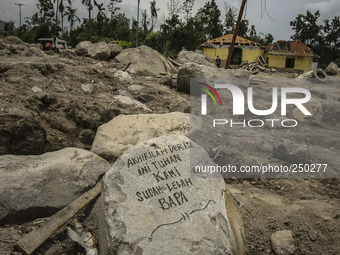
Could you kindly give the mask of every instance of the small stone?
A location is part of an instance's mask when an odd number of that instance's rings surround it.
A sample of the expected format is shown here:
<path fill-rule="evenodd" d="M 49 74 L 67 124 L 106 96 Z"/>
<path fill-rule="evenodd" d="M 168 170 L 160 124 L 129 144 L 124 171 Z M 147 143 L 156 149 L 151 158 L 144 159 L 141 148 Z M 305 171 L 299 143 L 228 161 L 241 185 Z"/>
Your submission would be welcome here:
<path fill-rule="evenodd" d="M 30 89 L 34 92 L 37 93 L 42 92 L 42 89 L 38 88 L 40 87 L 34 86 Z"/>
<path fill-rule="evenodd" d="M 331 217 L 325 216 L 324 215 L 323 219 L 325 222 L 329 222 L 331 219 Z"/>
<path fill-rule="evenodd" d="M 288 230 L 281 230 L 283 231 L 278 231 L 272 234 L 271 239 L 272 248 L 276 255 L 289 255 L 294 254 L 295 250 L 294 240 L 293 238 L 292 231 Z"/>
<path fill-rule="evenodd" d="M 115 75 L 114 76 L 114 80 L 119 82 L 123 84 L 131 84 L 133 83 L 133 79 L 129 73 L 124 71 L 117 71 Z"/>
<path fill-rule="evenodd" d="M 81 84 L 81 89 L 86 93 L 92 94 L 94 90 L 94 85 L 92 84 Z"/>

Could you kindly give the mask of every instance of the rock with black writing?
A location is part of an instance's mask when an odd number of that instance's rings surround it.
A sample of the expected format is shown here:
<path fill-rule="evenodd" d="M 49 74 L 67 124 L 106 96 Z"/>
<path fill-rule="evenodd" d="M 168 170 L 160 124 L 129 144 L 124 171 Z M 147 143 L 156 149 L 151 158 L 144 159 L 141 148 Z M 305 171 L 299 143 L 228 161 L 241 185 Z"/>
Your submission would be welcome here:
<path fill-rule="evenodd" d="M 100 232 L 100 244 L 101 254 L 134 254 L 157 255 L 170 254 L 174 255 L 193 254 L 238 254 L 239 249 L 237 245 L 238 241 L 232 230 L 225 202 L 225 185 L 222 178 L 204 178 L 190 171 L 192 165 L 212 165 L 213 163 L 206 152 L 187 137 L 179 135 L 168 135 L 145 141 L 129 149 L 120 157 L 106 174 L 103 180 L 99 228 Z M 196 153 L 190 161 L 190 150 L 193 146 L 197 147 Z"/>

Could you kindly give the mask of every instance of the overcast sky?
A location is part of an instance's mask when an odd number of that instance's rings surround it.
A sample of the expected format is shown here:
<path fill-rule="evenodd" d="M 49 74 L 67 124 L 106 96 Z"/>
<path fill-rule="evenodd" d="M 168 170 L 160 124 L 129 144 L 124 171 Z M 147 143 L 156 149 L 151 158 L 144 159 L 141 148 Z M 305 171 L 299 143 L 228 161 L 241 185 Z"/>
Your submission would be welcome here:
<path fill-rule="evenodd" d="M 263 11 L 263 6 L 261 11 L 261 0 L 249 0 L 248 1 L 245 18 L 249 20 L 249 24 L 255 24 L 257 32 L 269 33 L 273 34 L 276 40 L 288 40 L 293 33 L 289 24 L 299 13 L 305 14 L 307 10 L 313 11 L 320 10 L 321 14 L 320 22 L 325 19 L 331 19 L 335 16 L 340 14 L 340 0 L 326 0 L 322 1 L 314 0 L 262 0 L 263 3 L 268 2 L 266 4 L 269 15 Z M 19 26 L 19 7 L 13 3 L 22 3 L 26 5 L 22 7 L 22 24 L 24 21 L 24 17 L 29 17 L 37 11 L 36 5 L 39 0 L 0 0 L 0 20 L 6 21 L 13 20 L 16 26 Z M 136 17 L 137 7 L 137 0 L 123 0 L 120 5 L 121 9 L 120 11 L 126 14 L 129 18 Z M 225 2 L 237 8 L 241 6 L 241 0 L 216 0 L 217 3 L 222 13 L 221 17 L 224 17 L 225 13 L 223 7 Z M 81 4 L 81 0 L 73 0 L 73 5 L 77 10 L 77 15 L 82 18 L 88 15 L 85 7 Z M 160 8 L 158 15 L 160 18 L 167 14 L 167 0 L 156 0 L 156 7 Z M 150 0 L 140 0 L 141 4 L 141 9 L 147 9 L 147 12 L 150 13 Z M 201 0 L 195 0 L 194 13 L 200 8 L 204 6 L 205 1 Z M 111 0 L 96 0 L 107 6 Z"/>

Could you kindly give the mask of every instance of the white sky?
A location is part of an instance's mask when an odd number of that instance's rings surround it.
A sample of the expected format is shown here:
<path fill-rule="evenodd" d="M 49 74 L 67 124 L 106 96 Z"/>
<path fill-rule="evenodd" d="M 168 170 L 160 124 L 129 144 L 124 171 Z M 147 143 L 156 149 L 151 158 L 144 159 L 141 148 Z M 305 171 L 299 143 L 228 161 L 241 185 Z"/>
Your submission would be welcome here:
<path fill-rule="evenodd" d="M 255 24 L 257 32 L 269 33 L 273 34 L 276 40 L 288 40 L 293 33 L 289 24 L 299 13 L 305 14 L 307 10 L 313 11 L 320 10 L 321 14 L 320 22 L 326 18 L 331 19 L 335 16 L 340 14 L 340 0 L 326 0 L 322 1 L 312 0 L 262 0 L 267 2 L 267 9 L 271 17 L 277 21 L 271 20 L 266 13 L 263 13 L 261 20 L 261 0 L 252 0 L 248 0 L 245 18 L 249 20 L 250 25 Z M 0 20 L 6 21 L 13 20 L 16 26 L 19 26 L 19 7 L 13 3 L 22 3 L 26 5 L 22 7 L 22 23 L 24 23 L 24 17 L 32 16 L 37 10 L 37 0 L 0 0 Z M 124 0 L 120 5 L 121 9 L 120 12 L 125 13 L 130 19 L 132 16 L 136 17 L 137 7 L 137 0 Z M 81 18 L 88 16 L 86 7 L 81 4 L 81 0 L 73 0 L 73 7 L 77 9 L 77 15 Z M 224 17 L 223 3 L 226 2 L 234 7 L 239 8 L 241 4 L 241 0 L 216 0 L 217 3 L 222 13 L 222 17 Z M 167 1 L 156 0 L 156 7 L 161 8 L 157 15 L 161 18 L 163 15 L 167 15 Z M 147 9 L 147 12 L 150 13 L 150 0 L 140 0 L 141 4 L 141 9 Z M 200 8 L 204 6 L 205 1 L 201 0 L 195 0 L 194 13 Z M 97 0 L 97 2 L 104 3 L 105 8 L 109 4 L 110 0 Z"/>

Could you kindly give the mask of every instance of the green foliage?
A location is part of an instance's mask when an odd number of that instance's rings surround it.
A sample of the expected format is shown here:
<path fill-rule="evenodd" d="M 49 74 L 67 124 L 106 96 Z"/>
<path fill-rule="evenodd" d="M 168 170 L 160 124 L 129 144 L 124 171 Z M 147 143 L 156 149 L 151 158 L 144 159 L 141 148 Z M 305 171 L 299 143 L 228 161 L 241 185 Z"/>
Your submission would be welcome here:
<path fill-rule="evenodd" d="M 247 20 L 241 20 L 239 31 L 239 34 L 238 35 L 245 38 L 247 37 L 249 29 L 249 21 Z"/>
<path fill-rule="evenodd" d="M 200 23 L 200 27 L 205 34 L 206 35 L 206 39 L 212 39 L 217 37 L 222 36 L 223 28 L 222 21 L 221 23 L 220 17 L 221 13 L 215 1 L 216 0 L 211 0 L 211 2 L 207 2 L 204 6 L 203 8 L 199 9 L 195 17 L 197 23 Z"/>
<path fill-rule="evenodd" d="M 108 43 L 114 40 L 112 39 L 114 38 L 104 37 L 103 37 L 95 35 L 96 36 L 92 36 L 92 38 L 91 42 L 95 43 L 98 42 L 104 42 Z"/>
<path fill-rule="evenodd" d="M 57 0 L 37 0 L 38 11 L 29 19 L 25 18 L 25 23 L 18 30 L 14 31 L 13 22 L 7 22 L 5 29 L 0 35 L 3 36 L 15 34 L 25 41 L 31 43 L 42 37 L 52 37 L 57 28 L 55 17 L 56 12 L 63 29 L 64 19 L 68 21 L 69 29 L 64 28 L 62 38 L 67 41 L 69 45 L 76 46 L 80 41 L 89 40 L 96 42 L 102 41 L 107 42 L 115 41 L 124 48 L 134 47 L 138 36 L 138 42 L 149 46 L 166 55 L 174 57 L 184 48 L 188 50 L 194 50 L 202 43 L 210 39 L 234 32 L 236 23 L 237 9 L 225 3 L 225 17 L 221 21 L 221 12 L 218 7 L 215 0 L 207 1 L 194 16 L 191 16 L 195 0 L 168 0 L 168 7 L 169 16 L 160 26 L 159 31 L 153 32 L 158 23 L 158 9 L 155 1 L 150 1 L 150 11 L 145 10 L 141 11 L 141 21 L 138 25 L 136 20 L 127 18 L 125 14 L 118 12 L 120 8 L 118 4 L 123 0 L 111 0 L 107 8 L 110 14 L 108 18 L 106 14 L 106 6 L 104 2 L 99 0 L 81 0 L 88 10 L 88 17 L 81 21 L 77 15 L 77 10 L 71 6 L 72 0 L 59 0 L 56 7 Z M 320 11 L 313 13 L 308 10 L 305 15 L 300 13 L 290 24 L 294 32 L 292 39 L 304 41 L 316 53 L 321 56 L 321 67 L 332 61 L 336 61 L 340 65 L 340 17 L 335 17 L 330 20 L 319 21 Z M 271 34 L 258 33 L 255 26 L 250 24 L 248 20 L 242 20 L 239 31 L 239 35 L 250 40 L 266 45 L 273 42 L 274 38 Z"/>
<path fill-rule="evenodd" d="M 309 11 L 308 10 L 306 15 L 300 14 L 299 14 L 295 20 L 290 22 L 290 24 L 295 32 L 295 33 L 292 37 L 293 40 L 300 40 L 304 42 L 308 45 L 314 47 L 317 43 L 317 39 L 320 32 L 322 28 L 322 26 L 317 23 L 318 19 L 320 16 L 320 12 L 316 11 L 314 14 Z"/>
<path fill-rule="evenodd" d="M 266 34 L 260 33 L 258 35 L 255 26 L 256 25 L 252 25 L 250 29 L 248 30 L 249 34 L 247 36 L 247 33 L 244 37 L 252 41 L 259 43 L 264 46 L 270 44 L 268 43 L 272 43 L 274 40 L 274 39 L 273 35 L 269 33 L 265 35 Z"/>
<path fill-rule="evenodd" d="M 118 41 L 120 40 L 116 41 L 118 40 L 114 41 L 116 44 L 120 45 L 123 49 L 127 48 L 131 48 L 135 46 L 135 42 L 134 41 L 128 42 L 130 41 Z"/>
<path fill-rule="evenodd" d="M 227 6 L 225 7 L 226 13 L 224 24 L 224 34 L 230 34 L 234 32 L 236 23 L 236 12 L 235 8 L 234 8 L 230 6 Z"/>
<path fill-rule="evenodd" d="M 159 32 L 155 32 L 153 33 L 149 33 L 146 37 L 144 41 L 144 44 L 152 48 L 160 51 L 161 38 L 162 34 Z"/>
<path fill-rule="evenodd" d="M 331 21 L 327 19 L 323 21 L 322 25 L 318 20 L 320 16 L 320 12 L 318 11 L 313 14 L 309 10 L 305 15 L 299 13 L 295 20 L 291 21 L 290 24 L 295 33 L 291 38 L 295 40 L 300 40 L 306 43 L 314 52 L 320 56 L 319 63 L 320 67 L 324 68 L 332 61 L 339 61 L 340 57 L 340 49 L 339 51 L 340 43 L 339 39 L 340 37 L 340 17 L 338 16 L 334 17 Z"/>
<path fill-rule="evenodd" d="M 191 13 L 194 5 L 194 0 L 184 0 L 182 7 L 184 15 L 185 15 L 185 20 L 188 22 L 191 17 Z"/>

